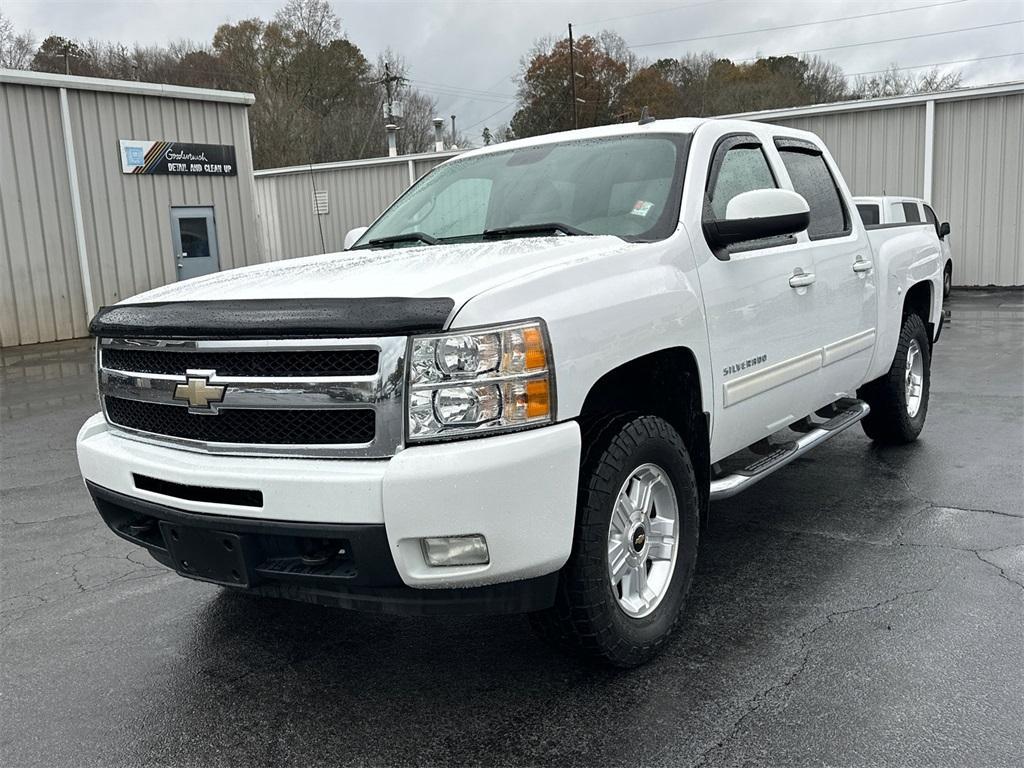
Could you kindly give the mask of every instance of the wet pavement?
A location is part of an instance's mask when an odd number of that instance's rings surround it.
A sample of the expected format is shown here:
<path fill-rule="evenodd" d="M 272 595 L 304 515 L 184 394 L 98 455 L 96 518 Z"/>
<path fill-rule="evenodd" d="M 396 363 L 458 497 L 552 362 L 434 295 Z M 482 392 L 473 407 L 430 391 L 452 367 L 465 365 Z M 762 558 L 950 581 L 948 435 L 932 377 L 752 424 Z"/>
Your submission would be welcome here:
<path fill-rule="evenodd" d="M 855 428 L 766 480 L 750 492 L 713 507 L 683 628 L 662 657 L 640 669 L 623 673 L 594 669 L 548 650 L 519 617 L 440 619 L 383 617 L 242 596 L 179 578 L 107 531 L 93 509 L 76 470 L 73 441 L 77 428 L 96 408 L 89 347 L 78 342 L 3 351 L 0 505 L 0 763 L 6 766 L 489 765 L 833 765 L 1012 766 L 1024 761 L 1024 293 L 958 292 L 951 303 L 953 319 L 935 350 L 929 420 L 918 444 L 879 451 Z"/>

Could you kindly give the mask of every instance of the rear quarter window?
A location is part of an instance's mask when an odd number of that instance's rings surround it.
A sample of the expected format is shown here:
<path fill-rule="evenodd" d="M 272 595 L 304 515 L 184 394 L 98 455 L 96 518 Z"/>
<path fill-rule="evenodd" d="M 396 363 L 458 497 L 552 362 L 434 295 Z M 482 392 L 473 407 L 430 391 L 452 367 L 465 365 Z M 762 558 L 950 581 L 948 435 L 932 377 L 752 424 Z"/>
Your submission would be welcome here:
<path fill-rule="evenodd" d="M 880 222 L 880 213 L 879 206 L 874 204 L 857 204 L 857 209 L 862 221 L 865 226 L 878 225 Z"/>
<path fill-rule="evenodd" d="M 909 223 L 918 223 L 922 221 L 917 203 L 911 202 L 903 202 L 902 205 L 905 221 Z"/>

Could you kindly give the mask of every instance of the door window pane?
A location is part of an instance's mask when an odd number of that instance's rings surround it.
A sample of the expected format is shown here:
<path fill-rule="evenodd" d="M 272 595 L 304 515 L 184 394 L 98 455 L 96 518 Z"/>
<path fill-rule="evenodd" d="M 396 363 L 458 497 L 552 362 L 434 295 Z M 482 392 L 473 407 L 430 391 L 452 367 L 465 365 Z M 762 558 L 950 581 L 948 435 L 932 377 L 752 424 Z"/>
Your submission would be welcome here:
<path fill-rule="evenodd" d="M 182 252 L 186 258 L 210 257 L 210 244 L 206 217 L 184 217 L 178 219 L 178 222 Z"/>
<path fill-rule="evenodd" d="M 792 181 L 795 191 L 805 198 L 810 210 L 810 224 L 808 228 L 808 234 L 811 239 L 838 236 L 850 232 L 847 213 L 832 175 L 821 154 L 790 150 L 780 148 L 780 154 Z"/>
<path fill-rule="evenodd" d="M 745 192 L 760 189 L 773 188 L 777 186 L 762 150 L 758 147 L 736 147 L 726 152 L 709 195 L 713 214 L 716 219 L 725 219 L 728 202 L 734 197 Z"/>
<path fill-rule="evenodd" d="M 865 226 L 876 225 L 880 223 L 879 206 L 871 204 L 858 204 L 857 207 L 858 212 Z"/>
<path fill-rule="evenodd" d="M 917 204 L 912 202 L 903 202 L 902 205 L 906 222 L 915 222 L 913 223 L 922 222 Z"/>

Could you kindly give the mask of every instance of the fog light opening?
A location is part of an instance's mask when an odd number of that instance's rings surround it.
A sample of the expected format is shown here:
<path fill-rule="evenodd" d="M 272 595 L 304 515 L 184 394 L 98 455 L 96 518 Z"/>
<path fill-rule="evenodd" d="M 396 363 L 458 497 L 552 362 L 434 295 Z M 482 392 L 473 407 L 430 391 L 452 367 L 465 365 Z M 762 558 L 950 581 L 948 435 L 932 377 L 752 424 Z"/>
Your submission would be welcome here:
<path fill-rule="evenodd" d="M 484 535 L 473 535 L 442 537 L 428 537 L 421 539 L 421 543 L 424 556 L 428 564 L 435 567 L 478 565 L 485 565 L 489 563 L 489 552 Z"/>

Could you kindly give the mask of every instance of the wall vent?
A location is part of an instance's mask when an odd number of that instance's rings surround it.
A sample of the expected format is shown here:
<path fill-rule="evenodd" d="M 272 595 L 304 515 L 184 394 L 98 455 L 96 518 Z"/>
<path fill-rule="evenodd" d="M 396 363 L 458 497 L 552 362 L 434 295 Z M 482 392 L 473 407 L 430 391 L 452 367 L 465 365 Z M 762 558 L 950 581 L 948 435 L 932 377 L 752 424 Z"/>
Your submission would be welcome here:
<path fill-rule="evenodd" d="M 324 190 L 313 191 L 313 211 L 315 215 L 328 215 L 328 192 Z"/>

